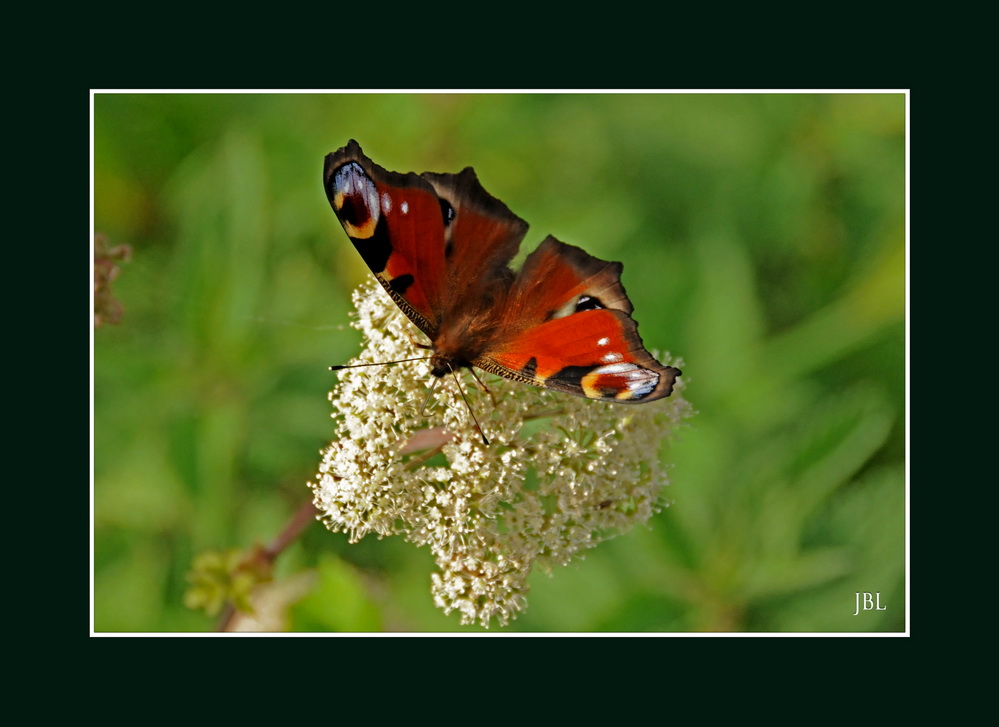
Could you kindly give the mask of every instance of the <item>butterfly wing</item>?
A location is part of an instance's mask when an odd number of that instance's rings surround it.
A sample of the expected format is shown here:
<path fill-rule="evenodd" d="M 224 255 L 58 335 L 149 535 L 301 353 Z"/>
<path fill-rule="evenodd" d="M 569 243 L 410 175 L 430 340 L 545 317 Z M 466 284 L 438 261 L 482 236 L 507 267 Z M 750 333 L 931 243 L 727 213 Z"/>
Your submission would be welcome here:
<path fill-rule="evenodd" d="M 621 263 L 603 261 L 574 246 L 565 244 L 549 236 L 528 258 L 514 283 L 500 326 L 509 336 L 498 338 L 494 347 L 473 362 L 476 366 L 505 377 L 589 398 L 626 403 L 642 403 L 669 396 L 680 369 L 660 364 L 645 348 L 631 314 L 633 307 L 620 282 Z"/>
<path fill-rule="evenodd" d="M 668 396 L 680 370 L 660 364 L 645 349 L 631 315 L 632 306 L 620 282 L 621 263 L 602 261 L 577 248 L 549 237 L 528 258 L 516 276 L 509 267 L 528 225 L 483 189 L 471 167 L 458 174 L 390 172 L 368 159 L 354 140 L 325 158 L 324 186 L 331 205 L 348 236 L 384 288 L 404 312 L 434 343 L 436 353 L 454 365 L 471 364 L 508 378 L 589 398 L 638 404 Z"/>
<path fill-rule="evenodd" d="M 481 297 L 495 282 L 506 288 L 514 277 L 508 265 L 516 253 L 528 227 L 526 222 L 511 212 L 504 203 L 491 195 L 481 186 L 473 169 L 468 167 L 458 174 L 423 173 L 422 177 L 432 185 L 439 198 L 445 223 L 445 255 L 447 270 L 447 288 L 456 313 L 469 304 L 469 298 Z"/>
<path fill-rule="evenodd" d="M 409 318 L 432 339 L 438 327 L 445 297 L 445 227 L 440 201 L 433 187 L 421 175 L 389 172 L 366 157 L 356 141 L 351 140 L 346 146 L 325 157 L 324 185 L 330 204 L 348 236 L 380 283 Z"/>
<path fill-rule="evenodd" d="M 513 276 L 507 264 L 517 251 L 528 225 L 482 187 L 471 167 L 457 174 L 415 173 L 401 174 L 385 170 L 365 156 L 356 141 L 351 140 L 345 147 L 325 157 L 324 184 L 330 204 L 357 250 L 386 290 L 405 313 L 433 341 L 444 318 L 454 318 L 483 302 L 484 292 L 508 285 Z"/>

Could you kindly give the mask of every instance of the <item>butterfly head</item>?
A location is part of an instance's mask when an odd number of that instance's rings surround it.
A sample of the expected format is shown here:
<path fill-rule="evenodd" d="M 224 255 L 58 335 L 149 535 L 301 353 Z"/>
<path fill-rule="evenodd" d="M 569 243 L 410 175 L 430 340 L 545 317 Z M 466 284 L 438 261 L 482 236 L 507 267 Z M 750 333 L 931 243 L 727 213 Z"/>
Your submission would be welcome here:
<path fill-rule="evenodd" d="M 431 373 L 434 377 L 441 378 L 454 372 L 463 367 L 471 368 L 471 364 L 467 361 L 461 360 L 444 354 L 436 353 L 431 358 Z"/>

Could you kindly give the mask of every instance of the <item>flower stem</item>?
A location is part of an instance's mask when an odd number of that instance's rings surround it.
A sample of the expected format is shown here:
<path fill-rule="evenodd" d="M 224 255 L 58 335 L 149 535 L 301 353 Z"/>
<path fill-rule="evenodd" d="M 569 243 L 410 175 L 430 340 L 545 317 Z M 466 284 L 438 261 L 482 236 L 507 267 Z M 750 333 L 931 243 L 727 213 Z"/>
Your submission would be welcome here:
<path fill-rule="evenodd" d="M 252 563 L 270 569 L 279 555 L 302 533 L 307 525 L 316 520 L 316 509 L 314 503 L 310 500 L 303 503 L 282 531 L 265 547 L 254 547 L 244 560 L 244 564 Z M 228 631 L 238 611 L 230 601 L 225 604 L 216 629 L 219 633 Z"/>

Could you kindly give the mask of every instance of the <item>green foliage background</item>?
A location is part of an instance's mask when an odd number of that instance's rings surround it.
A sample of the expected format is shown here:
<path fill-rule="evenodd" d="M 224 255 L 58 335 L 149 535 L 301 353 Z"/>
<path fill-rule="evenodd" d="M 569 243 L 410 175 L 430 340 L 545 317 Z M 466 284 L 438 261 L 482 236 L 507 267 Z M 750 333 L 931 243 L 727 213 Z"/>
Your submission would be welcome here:
<path fill-rule="evenodd" d="M 355 137 L 378 164 L 399 171 L 455 171 L 472 164 L 486 188 L 530 223 L 525 253 L 549 233 L 603 258 L 624 261 L 624 278 L 646 346 L 683 357 L 688 398 L 699 412 L 666 456 L 674 463 L 669 508 L 643 527 L 596 549 L 576 565 L 533 578 L 528 609 L 507 631 L 900 631 L 905 629 L 905 97 L 901 94 L 490 94 L 486 95 L 348 94 L 98 94 L 94 98 L 94 230 L 134 249 L 112 289 L 125 310 L 121 323 L 94 331 L 94 630 L 99 631 L 197 631 L 213 629 L 215 619 L 184 606 L 187 574 L 199 552 L 249 547 L 272 539 L 311 494 L 306 486 L 333 431 L 326 393 L 337 380 L 326 368 L 356 353 L 359 337 L 348 327 L 349 293 L 368 273 L 330 211 L 321 183 L 323 156 Z M 285 627 L 300 630 L 479 631 L 434 608 L 429 595 L 430 555 L 396 539 L 351 544 L 315 524 L 280 558 L 269 593 L 286 606 Z M 884 610 L 852 616 L 857 592 L 879 592 Z"/>

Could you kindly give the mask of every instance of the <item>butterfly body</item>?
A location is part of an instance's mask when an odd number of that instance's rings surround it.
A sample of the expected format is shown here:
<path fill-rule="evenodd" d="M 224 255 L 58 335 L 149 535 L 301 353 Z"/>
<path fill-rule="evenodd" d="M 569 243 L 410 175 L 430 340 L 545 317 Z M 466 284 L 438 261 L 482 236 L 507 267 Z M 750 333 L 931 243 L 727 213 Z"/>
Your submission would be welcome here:
<path fill-rule="evenodd" d="M 577 247 L 547 237 L 516 273 L 508 266 L 529 226 L 483 188 L 470 167 L 457 174 L 389 172 L 368 159 L 354 140 L 325 158 L 324 185 L 330 204 L 351 241 L 383 287 L 412 322 L 430 339 L 432 373 L 439 378 L 463 367 L 473 366 L 509 379 L 595 399 L 625 403 L 641 403 L 669 396 L 680 370 L 660 364 L 645 350 L 631 314 L 633 308 L 620 282 L 622 263 L 599 260 Z"/>

